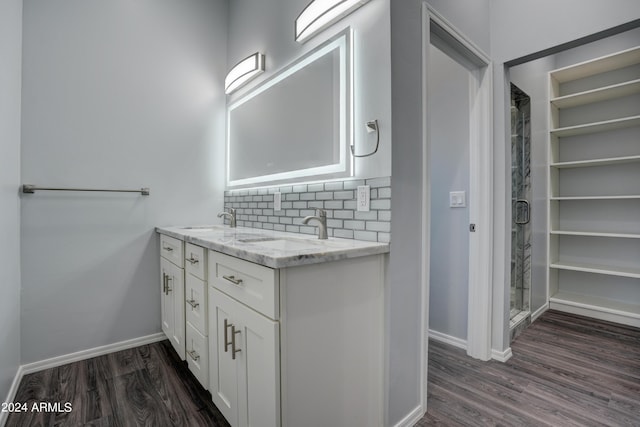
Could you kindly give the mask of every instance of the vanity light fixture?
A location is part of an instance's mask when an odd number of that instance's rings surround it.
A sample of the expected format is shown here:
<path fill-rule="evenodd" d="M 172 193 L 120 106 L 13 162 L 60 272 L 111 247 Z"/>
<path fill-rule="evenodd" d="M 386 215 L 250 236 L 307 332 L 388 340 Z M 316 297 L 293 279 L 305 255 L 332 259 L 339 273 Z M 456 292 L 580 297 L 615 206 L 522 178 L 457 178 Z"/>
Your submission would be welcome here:
<path fill-rule="evenodd" d="M 295 24 L 295 40 L 298 42 L 303 42 L 321 30 L 341 19 L 369 1 L 371 0 L 312 0 L 305 8 L 296 19 Z"/>
<path fill-rule="evenodd" d="M 265 56 L 258 51 L 241 61 L 230 70 L 225 79 L 225 93 L 229 94 L 242 86 L 260 74 L 265 71 Z"/>

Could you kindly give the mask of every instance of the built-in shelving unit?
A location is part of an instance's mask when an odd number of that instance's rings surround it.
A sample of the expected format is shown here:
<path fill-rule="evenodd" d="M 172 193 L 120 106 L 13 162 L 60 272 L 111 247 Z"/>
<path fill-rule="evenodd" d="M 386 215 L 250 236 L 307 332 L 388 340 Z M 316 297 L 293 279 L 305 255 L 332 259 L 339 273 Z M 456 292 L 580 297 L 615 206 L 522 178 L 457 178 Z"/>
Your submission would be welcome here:
<path fill-rule="evenodd" d="M 550 308 L 640 327 L 640 46 L 603 57 L 551 71 L 549 75 L 549 180 L 548 281 Z"/>

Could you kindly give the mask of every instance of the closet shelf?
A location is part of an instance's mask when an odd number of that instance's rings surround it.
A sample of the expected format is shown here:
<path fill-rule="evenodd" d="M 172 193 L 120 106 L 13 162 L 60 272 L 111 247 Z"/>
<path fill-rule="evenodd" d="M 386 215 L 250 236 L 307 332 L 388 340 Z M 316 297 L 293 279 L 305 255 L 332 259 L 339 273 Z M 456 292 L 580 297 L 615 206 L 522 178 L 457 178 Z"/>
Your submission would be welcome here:
<path fill-rule="evenodd" d="M 611 201 L 620 200 L 631 200 L 640 199 L 640 195 L 623 195 L 621 196 L 560 196 L 550 197 L 550 200 L 563 201 L 567 201 L 600 200 L 607 200 Z"/>
<path fill-rule="evenodd" d="M 566 292 L 558 292 L 549 299 L 551 309 L 585 315 L 599 319 L 616 322 L 633 326 L 640 327 L 640 305 L 627 303 L 593 296 Z"/>
<path fill-rule="evenodd" d="M 598 264 L 587 263 L 569 262 L 559 261 L 550 264 L 550 268 L 563 270 L 578 271 L 598 274 L 609 275 L 633 278 L 640 278 L 640 267 L 624 267 L 610 266 Z"/>
<path fill-rule="evenodd" d="M 570 108 L 617 98 L 631 95 L 640 92 L 640 79 L 635 80 L 591 90 L 554 98 L 549 102 L 559 108 Z"/>
<path fill-rule="evenodd" d="M 602 132 L 636 126 L 640 126 L 640 116 L 631 116 L 622 118 L 603 121 L 573 126 L 553 129 L 549 132 L 552 136 L 561 137 L 575 136 L 580 135 Z"/>
<path fill-rule="evenodd" d="M 555 230 L 551 230 L 549 234 L 556 235 L 578 236 L 595 237 L 622 238 L 640 239 L 640 234 L 636 233 L 617 233 L 599 232 L 577 231 Z"/>
<path fill-rule="evenodd" d="M 611 158 L 606 158 L 591 160 L 572 161 L 566 162 L 558 162 L 549 164 L 551 167 L 560 168 L 569 168 L 590 167 L 611 165 L 629 163 L 640 162 L 640 155 L 636 155 L 634 156 L 617 157 Z"/>
<path fill-rule="evenodd" d="M 640 63 L 640 47 L 636 47 L 612 54 L 593 60 L 589 60 L 552 71 L 551 75 L 554 80 L 560 83 L 579 79 L 615 70 L 639 63 Z"/>

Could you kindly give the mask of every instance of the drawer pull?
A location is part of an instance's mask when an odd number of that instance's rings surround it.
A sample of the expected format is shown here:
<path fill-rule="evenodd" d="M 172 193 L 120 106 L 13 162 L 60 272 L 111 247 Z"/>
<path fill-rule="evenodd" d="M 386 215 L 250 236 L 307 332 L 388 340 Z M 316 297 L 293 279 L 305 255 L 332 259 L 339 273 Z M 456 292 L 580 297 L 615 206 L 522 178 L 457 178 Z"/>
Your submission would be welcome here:
<path fill-rule="evenodd" d="M 163 291 L 164 294 L 167 295 L 167 286 L 168 288 L 167 281 L 167 277 L 166 273 L 163 272 Z"/>
<path fill-rule="evenodd" d="M 164 246 L 163 249 L 164 250 L 168 252 L 172 252 L 174 249 L 172 247 L 168 246 Z"/>
<path fill-rule="evenodd" d="M 242 330 L 237 330 L 235 329 L 235 325 L 231 325 L 232 331 L 232 344 L 231 342 L 232 348 L 232 360 L 236 360 L 236 353 L 240 352 L 242 350 L 240 349 L 236 349 L 236 335 L 242 332 L 240 331 Z"/>
<path fill-rule="evenodd" d="M 187 351 L 188 354 L 194 361 L 198 361 L 200 357 L 195 350 L 191 350 L 193 351 Z"/>
<path fill-rule="evenodd" d="M 241 279 L 236 279 L 234 275 L 229 276 L 223 275 L 223 279 L 224 279 L 236 285 L 239 285 L 243 283 L 243 280 Z"/>
<path fill-rule="evenodd" d="M 224 322 L 224 351 L 227 352 L 228 352 L 228 348 L 232 343 L 228 341 L 228 329 L 229 327 L 233 327 L 233 325 L 229 323 L 227 319 L 225 319 Z"/>
<path fill-rule="evenodd" d="M 193 256 L 190 258 L 186 260 L 191 263 L 192 265 L 195 264 L 196 264 L 200 261 L 196 258 L 194 258 Z"/>
<path fill-rule="evenodd" d="M 199 305 L 200 304 L 193 299 L 185 301 L 194 309 L 196 309 Z"/>

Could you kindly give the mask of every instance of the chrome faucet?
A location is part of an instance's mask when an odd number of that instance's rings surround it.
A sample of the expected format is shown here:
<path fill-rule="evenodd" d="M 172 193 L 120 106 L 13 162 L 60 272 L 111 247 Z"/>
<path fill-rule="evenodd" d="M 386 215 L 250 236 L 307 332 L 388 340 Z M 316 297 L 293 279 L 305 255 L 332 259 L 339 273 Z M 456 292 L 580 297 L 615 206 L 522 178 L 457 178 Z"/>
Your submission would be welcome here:
<path fill-rule="evenodd" d="M 228 208 L 229 212 L 222 212 L 217 215 L 218 218 L 223 217 L 227 217 L 230 221 L 230 227 L 235 228 L 236 228 L 237 224 L 236 219 L 236 209 L 234 208 Z"/>
<path fill-rule="evenodd" d="M 318 239 L 328 239 L 327 232 L 326 211 L 322 209 L 316 209 L 316 216 L 309 216 L 305 217 L 302 221 L 303 224 L 308 224 L 309 221 L 314 220 L 319 221 L 318 228 Z"/>

